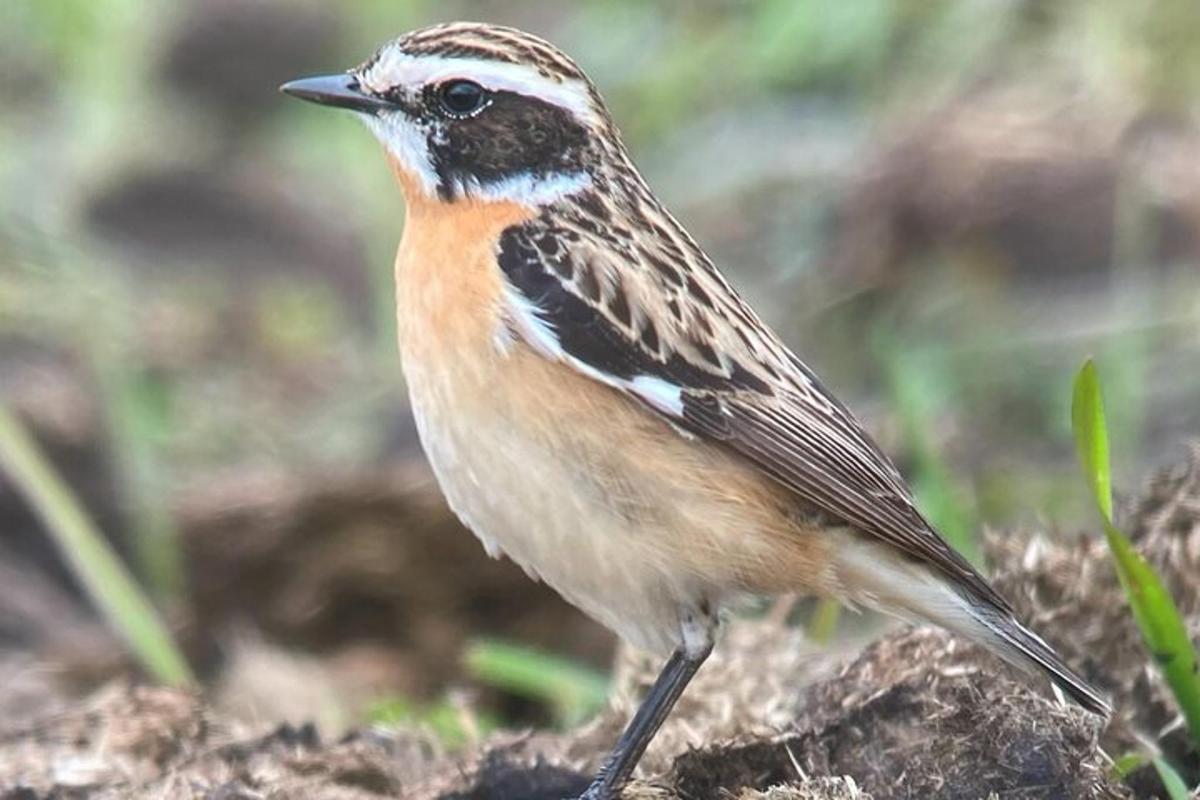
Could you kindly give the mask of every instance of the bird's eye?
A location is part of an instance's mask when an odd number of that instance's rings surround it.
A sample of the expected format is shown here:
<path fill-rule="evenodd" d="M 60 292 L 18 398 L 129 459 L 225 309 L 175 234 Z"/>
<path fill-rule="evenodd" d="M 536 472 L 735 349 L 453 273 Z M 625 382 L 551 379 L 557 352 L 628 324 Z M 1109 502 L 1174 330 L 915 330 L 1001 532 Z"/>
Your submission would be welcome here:
<path fill-rule="evenodd" d="M 489 102 L 488 93 L 483 87 L 473 81 L 465 80 L 453 80 L 442 84 L 438 90 L 438 102 L 444 113 L 455 118 L 463 118 L 472 116 L 482 110 Z"/>

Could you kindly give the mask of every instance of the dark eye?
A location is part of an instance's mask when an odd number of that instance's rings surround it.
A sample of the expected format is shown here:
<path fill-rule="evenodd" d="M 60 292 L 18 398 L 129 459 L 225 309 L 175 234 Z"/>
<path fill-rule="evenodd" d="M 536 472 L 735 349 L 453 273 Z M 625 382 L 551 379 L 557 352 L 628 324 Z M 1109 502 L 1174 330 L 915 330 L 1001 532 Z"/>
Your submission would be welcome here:
<path fill-rule="evenodd" d="M 477 83 L 467 80 L 454 80 L 442 84 L 438 90 L 438 102 L 445 113 L 456 118 L 462 118 L 472 116 L 482 110 L 487 104 L 489 100 L 487 91 Z"/>

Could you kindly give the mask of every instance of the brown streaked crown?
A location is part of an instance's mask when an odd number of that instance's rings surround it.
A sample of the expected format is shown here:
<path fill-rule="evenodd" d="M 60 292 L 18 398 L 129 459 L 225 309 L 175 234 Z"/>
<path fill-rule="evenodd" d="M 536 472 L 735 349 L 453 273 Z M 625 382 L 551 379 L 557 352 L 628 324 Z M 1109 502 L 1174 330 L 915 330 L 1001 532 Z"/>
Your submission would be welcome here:
<path fill-rule="evenodd" d="M 588 82 L 587 77 L 569 57 L 544 39 L 515 28 L 471 22 L 452 22 L 418 29 L 396 39 L 393 44 L 409 54 L 416 56 L 426 55 L 450 58 L 470 58 L 533 66 L 545 78 Z M 360 69 L 367 67 L 378 57 L 378 53 Z"/>

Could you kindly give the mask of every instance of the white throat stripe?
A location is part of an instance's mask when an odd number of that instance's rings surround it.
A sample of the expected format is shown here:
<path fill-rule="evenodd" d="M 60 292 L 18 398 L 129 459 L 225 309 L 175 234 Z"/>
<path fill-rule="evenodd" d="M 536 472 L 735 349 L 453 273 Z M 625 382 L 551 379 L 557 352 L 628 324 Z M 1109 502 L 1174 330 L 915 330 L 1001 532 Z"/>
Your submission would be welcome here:
<path fill-rule="evenodd" d="M 538 206 L 551 203 L 561 198 L 591 187 L 592 183 L 589 175 L 584 172 L 561 173 L 542 178 L 525 171 L 491 183 L 475 183 L 462 187 L 466 195 L 487 201 L 510 201 L 530 206 Z"/>
<path fill-rule="evenodd" d="M 425 131 L 402 114 L 392 113 L 378 114 L 359 114 L 358 116 L 377 138 L 418 182 L 423 193 L 429 197 L 435 194 L 439 180 L 432 164 Z"/>

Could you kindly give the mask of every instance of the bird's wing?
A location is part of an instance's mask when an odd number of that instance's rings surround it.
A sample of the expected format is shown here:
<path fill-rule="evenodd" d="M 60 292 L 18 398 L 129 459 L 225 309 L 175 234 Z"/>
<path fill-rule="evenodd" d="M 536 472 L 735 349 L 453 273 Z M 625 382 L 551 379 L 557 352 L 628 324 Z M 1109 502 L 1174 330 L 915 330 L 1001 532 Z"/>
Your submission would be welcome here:
<path fill-rule="evenodd" d="M 638 233 L 616 223 L 597 196 L 584 193 L 502 233 L 496 257 L 507 281 L 506 294 L 512 327 L 536 350 L 635 397 L 689 434 L 725 444 L 820 511 L 933 566 L 986 601 L 1007 612 L 1008 606 L 965 560 L 941 538 L 915 508 L 911 493 L 900 474 L 855 418 L 753 312 L 682 229 L 658 204 L 642 206 Z"/>

